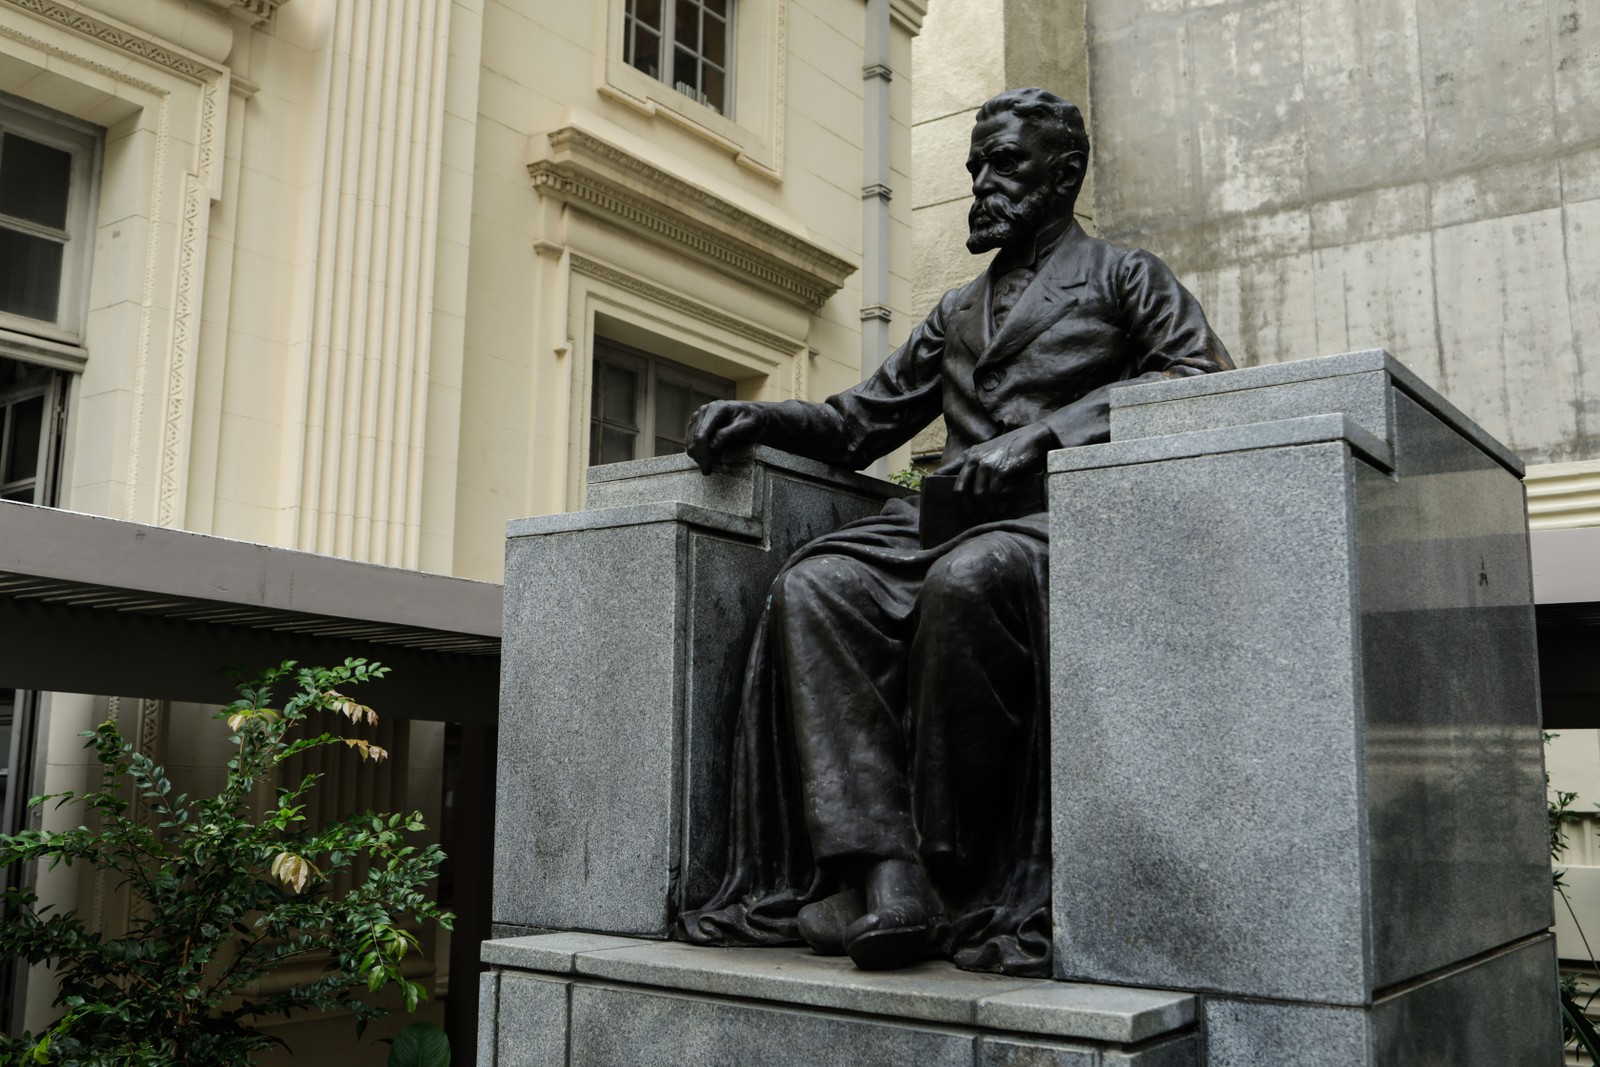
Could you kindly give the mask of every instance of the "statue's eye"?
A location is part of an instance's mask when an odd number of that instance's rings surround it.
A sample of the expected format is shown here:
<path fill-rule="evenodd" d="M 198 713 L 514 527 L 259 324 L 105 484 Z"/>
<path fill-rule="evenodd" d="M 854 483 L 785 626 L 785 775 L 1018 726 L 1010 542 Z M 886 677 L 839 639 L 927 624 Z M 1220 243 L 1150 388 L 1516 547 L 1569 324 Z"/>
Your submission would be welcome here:
<path fill-rule="evenodd" d="M 993 170 L 999 174 L 1008 176 L 1015 172 L 1017 165 L 1016 159 L 1008 154 L 999 154 L 990 158 L 988 162 Z"/>

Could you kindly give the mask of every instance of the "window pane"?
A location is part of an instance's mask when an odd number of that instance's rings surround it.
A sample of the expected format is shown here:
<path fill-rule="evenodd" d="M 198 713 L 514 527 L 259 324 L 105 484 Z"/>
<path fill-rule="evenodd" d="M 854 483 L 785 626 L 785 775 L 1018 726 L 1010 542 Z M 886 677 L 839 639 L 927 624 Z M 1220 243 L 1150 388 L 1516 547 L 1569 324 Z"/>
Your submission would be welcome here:
<path fill-rule="evenodd" d="M 43 423 L 44 396 L 37 396 L 12 405 L 12 441 L 4 471 L 0 481 L 9 482 L 36 477 L 39 455 L 40 435 Z"/>
<path fill-rule="evenodd" d="M 71 155 L 64 151 L 8 133 L 0 144 L 0 212 L 58 229 L 65 229 L 71 171 Z"/>
<path fill-rule="evenodd" d="M 699 98 L 698 60 L 695 56 L 680 47 L 675 50 L 674 86 L 687 95 Z"/>
<path fill-rule="evenodd" d="M 62 270 L 63 246 L 56 241 L 7 229 L 0 228 L 0 310 L 52 322 L 56 319 Z"/>
<path fill-rule="evenodd" d="M 634 458 L 634 445 L 636 434 L 603 426 L 601 433 L 601 452 L 598 463 L 610 463 L 628 461 Z"/>
<path fill-rule="evenodd" d="M 704 20 L 704 41 L 701 53 L 705 59 L 719 66 L 726 66 L 726 27 L 722 20 L 708 15 Z"/>
<path fill-rule="evenodd" d="M 727 7 L 726 0 L 705 0 L 705 8 L 709 12 L 725 19 L 727 15 Z"/>
<path fill-rule="evenodd" d="M 656 430 L 657 435 L 682 442 L 685 438 L 685 433 L 690 413 L 690 389 L 680 384 L 658 379 L 655 408 Z"/>
<path fill-rule="evenodd" d="M 707 64 L 703 68 L 704 85 L 703 89 L 705 102 L 719 113 L 726 113 L 725 84 L 725 77 L 724 72 Z"/>
<path fill-rule="evenodd" d="M 659 77 L 660 63 L 659 57 L 660 39 L 658 35 L 646 27 L 636 24 L 632 34 L 627 62 L 632 66 L 654 78 Z"/>
<path fill-rule="evenodd" d="M 603 402 L 600 414 L 606 422 L 633 428 L 638 426 L 636 406 L 637 374 L 622 367 L 607 363 L 603 365 Z"/>
<path fill-rule="evenodd" d="M 662 27 L 661 19 L 662 15 L 661 0 L 633 0 L 630 4 L 630 11 L 637 20 L 659 33 Z"/>
<path fill-rule="evenodd" d="M 699 52 L 700 31 L 699 5 L 693 0 L 676 0 L 674 34 L 675 42 L 693 52 Z"/>
<path fill-rule="evenodd" d="M 653 455 L 657 457 L 684 453 L 685 442 L 657 436 L 655 440 L 655 449 Z"/>

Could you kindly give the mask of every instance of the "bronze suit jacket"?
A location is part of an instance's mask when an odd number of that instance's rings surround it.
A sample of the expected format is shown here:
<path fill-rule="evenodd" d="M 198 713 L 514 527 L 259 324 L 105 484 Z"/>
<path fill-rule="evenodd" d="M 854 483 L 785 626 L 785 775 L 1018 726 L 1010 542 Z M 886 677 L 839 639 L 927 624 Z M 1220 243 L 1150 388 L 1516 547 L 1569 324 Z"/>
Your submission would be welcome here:
<path fill-rule="evenodd" d="M 1198 302 L 1156 256 L 1087 236 L 1074 220 L 997 331 L 991 330 L 990 270 L 948 294 L 876 372 L 860 384 L 819 404 L 790 400 L 772 408 L 780 447 L 855 470 L 904 443 L 942 412 L 948 431 L 943 463 L 955 461 L 973 446 L 1030 423 L 1046 423 L 1063 448 L 1104 441 L 1109 437 L 1109 388 L 1117 383 L 1192 375 L 1233 368 L 1229 355 L 1208 324 Z"/>

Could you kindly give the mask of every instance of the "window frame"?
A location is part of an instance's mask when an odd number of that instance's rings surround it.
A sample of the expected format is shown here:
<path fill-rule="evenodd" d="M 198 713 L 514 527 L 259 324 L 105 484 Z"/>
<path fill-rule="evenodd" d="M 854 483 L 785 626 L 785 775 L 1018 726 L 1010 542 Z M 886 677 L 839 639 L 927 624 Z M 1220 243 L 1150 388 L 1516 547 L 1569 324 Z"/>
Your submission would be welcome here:
<path fill-rule="evenodd" d="M 736 165 L 773 182 L 782 182 L 785 117 L 784 91 L 787 50 L 779 45 L 785 39 L 788 0 L 735 0 L 729 25 L 728 114 L 719 113 L 677 90 L 668 83 L 633 67 L 624 59 L 627 22 L 626 0 L 603 0 L 606 14 L 606 39 L 597 73 L 596 91 L 603 98 L 654 120 L 664 121 L 728 153 Z"/>
<path fill-rule="evenodd" d="M 633 460 L 652 458 L 655 454 L 657 385 L 660 380 L 698 390 L 722 399 L 731 399 L 736 396 L 737 383 L 671 359 L 597 335 L 594 339 L 590 371 L 590 396 L 584 462 L 585 470 L 601 464 L 596 461 L 596 429 L 605 425 L 596 400 L 604 364 L 608 362 L 634 371 L 636 375 L 635 406 L 637 425 Z M 648 455 L 639 455 L 640 442 L 648 443 Z"/>
<path fill-rule="evenodd" d="M 11 389 L 0 383 L 0 502 L 4 502 L 6 495 L 28 479 L 7 483 L 4 479 L 11 453 L 15 447 L 14 423 L 10 413 L 18 404 L 38 397 L 42 399 L 39 451 L 31 488 L 31 500 L 22 502 L 43 506 L 55 506 L 65 437 L 65 423 L 68 382 L 66 372 L 34 361 L 12 360 L 31 368 L 41 376 L 38 381 Z M 0 359 L 12 359 L 1 348 Z"/>
<path fill-rule="evenodd" d="M 72 160 L 68 196 L 61 281 L 54 321 L 0 311 L 0 355 L 10 350 L 37 361 L 41 341 L 82 347 L 93 253 L 93 225 L 101 178 L 104 132 L 100 127 L 0 92 L 0 137 L 7 131 L 70 154 Z M 29 221 L 7 217 L 6 227 L 25 232 L 47 230 Z"/>
<path fill-rule="evenodd" d="M 718 103 L 710 102 L 699 88 L 692 94 L 681 89 L 672 73 L 676 68 L 678 0 L 660 0 L 661 24 L 658 29 L 642 22 L 635 13 L 640 0 L 622 0 L 623 63 L 646 77 L 652 77 L 667 87 L 730 121 L 737 121 L 736 63 L 738 54 L 738 0 L 725 0 L 727 14 L 720 16 L 724 24 L 724 54 L 721 63 L 715 63 L 723 72 L 723 100 Z M 635 24 L 645 26 L 658 35 L 658 73 L 654 75 L 636 66 L 629 57 L 634 41 Z M 700 21 L 697 49 L 693 53 L 700 64 L 711 62 L 704 49 L 704 31 L 708 0 L 687 0 L 698 10 Z"/>

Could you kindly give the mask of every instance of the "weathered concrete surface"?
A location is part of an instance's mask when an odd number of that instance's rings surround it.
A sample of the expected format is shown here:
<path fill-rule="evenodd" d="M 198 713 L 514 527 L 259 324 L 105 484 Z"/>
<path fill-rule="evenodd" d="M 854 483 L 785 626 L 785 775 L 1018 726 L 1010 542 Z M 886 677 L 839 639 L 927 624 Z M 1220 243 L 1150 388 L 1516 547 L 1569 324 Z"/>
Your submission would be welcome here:
<path fill-rule="evenodd" d="M 1194 289 L 1241 366 L 1372 346 L 1386 347 L 1531 463 L 1581 460 L 1600 452 L 1600 402 L 1583 386 L 1600 350 L 1600 71 L 1600 16 L 1576 0 L 1390 0 L 1332 5 L 1312 0 L 1087 0 L 1098 228 L 1105 237 L 1155 250 Z"/>

